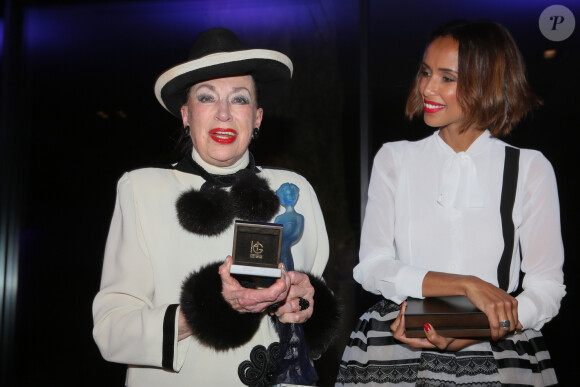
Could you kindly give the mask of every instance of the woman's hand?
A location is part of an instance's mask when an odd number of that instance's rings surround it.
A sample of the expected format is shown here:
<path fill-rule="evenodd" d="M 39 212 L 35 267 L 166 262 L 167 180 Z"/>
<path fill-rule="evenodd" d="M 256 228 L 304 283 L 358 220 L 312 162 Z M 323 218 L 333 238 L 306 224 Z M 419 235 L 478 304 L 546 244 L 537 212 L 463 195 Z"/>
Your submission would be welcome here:
<path fill-rule="evenodd" d="M 451 295 L 464 295 L 480 310 L 485 313 L 489 321 L 492 339 L 496 341 L 509 333 L 522 328 L 518 318 L 518 303 L 516 299 L 492 284 L 482 280 L 475 276 L 444 273 L 430 271 L 424 278 L 422 286 L 423 297 L 431 297 Z M 499 323 L 503 321 L 510 321 L 509 327 L 501 327 Z"/>
<path fill-rule="evenodd" d="M 516 330 L 522 328 L 518 318 L 518 301 L 513 297 L 501 289 L 476 277 L 470 277 L 466 289 L 466 296 L 477 308 L 485 313 L 489 320 L 492 339 L 495 341 Z M 500 322 L 509 320 L 509 327 L 502 327 Z"/>
<path fill-rule="evenodd" d="M 241 313 L 259 313 L 264 311 L 268 307 L 273 304 L 283 302 L 287 297 L 291 284 L 290 276 L 286 272 L 282 264 L 279 266 L 282 271 L 282 277 L 276 280 L 270 287 L 262 289 L 251 289 L 242 287 L 238 281 L 230 275 L 230 268 L 233 262 L 232 257 L 228 256 L 224 264 L 220 266 L 218 271 L 222 281 L 222 294 L 225 300 L 231 305 L 233 309 Z"/>
<path fill-rule="evenodd" d="M 449 338 L 438 335 L 434 328 L 428 323 L 424 325 L 426 336 L 425 338 L 407 338 L 405 332 L 405 318 L 404 314 L 408 303 L 404 302 L 401 306 L 401 310 L 398 316 L 391 325 L 390 328 L 393 333 L 394 338 L 414 348 L 425 348 L 432 349 L 436 348 L 442 350 L 457 351 L 477 342 L 476 340 Z"/>
<path fill-rule="evenodd" d="M 314 289 L 310 282 L 309 277 L 303 273 L 295 271 L 290 271 L 287 274 L 290 279 L 290 289 L 287 297 L 284 303 L 279 306 L 275 313 L 278 317 L 280 322 L 285 323 L 302 323 L 306 321 L 312 316 L 314 305 Z M 302 301 L 304 309 L 301 308 L 300 301 L 301 298 L 307 302 Z"/>

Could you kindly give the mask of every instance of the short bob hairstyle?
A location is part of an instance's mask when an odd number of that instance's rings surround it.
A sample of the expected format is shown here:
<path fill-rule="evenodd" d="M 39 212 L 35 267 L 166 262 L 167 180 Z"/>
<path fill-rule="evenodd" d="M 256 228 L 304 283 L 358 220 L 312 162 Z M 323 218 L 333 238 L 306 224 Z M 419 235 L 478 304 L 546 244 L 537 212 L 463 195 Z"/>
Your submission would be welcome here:
<path fill-rule="evenodd" d="M 456 21 L 445 24 L 432 32 L 428 40 L 427 46 L 439 37 L 451 37 L 458 42 L 458 65 L 457 100 L 466 117 L 462 127 L 462 132 L 472 126 L 480 130 L 489 129 L 493 137 L 503 137 L 510 133 L 514 126 L 533 108 L 542 103 L 532 92 L 526 78 L 525 67 L 522 57 L 509 31 L 500 24 L 485 20 L 471 21 Z M 419 85 L 422 74 L 420 70 L 415 77 L 407 102 L 405 114 L 410 119 L 423 113 L 424 106 L 423 97 Z"/>

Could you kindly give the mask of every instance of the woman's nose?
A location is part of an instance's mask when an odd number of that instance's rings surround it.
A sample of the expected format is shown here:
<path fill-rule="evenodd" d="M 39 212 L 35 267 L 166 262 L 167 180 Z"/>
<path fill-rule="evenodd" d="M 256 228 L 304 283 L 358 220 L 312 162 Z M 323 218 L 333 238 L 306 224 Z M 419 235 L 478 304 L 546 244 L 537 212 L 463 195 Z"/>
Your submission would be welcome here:
<path fill-rule="evenodd" d="M 429 79 L 423 90 L 423 94 L 426 95 L 436 95 L 437 93 L 437 83 L 432 80 L 434 79 Z"/>
<path fill-rule="evenodd" d="M 218 104 L 218 109 L 216 115 L 216 119 L 220 120 L 221 121 L 227 121 L 231 119 L 230 107 L 228 101 L 226 100 L 221 100 Z"/>
<path fill-rule="evenodd" d="M 422 88 L 423 95 L 435 95 L 437 92 L 437 87 L 436 83 L 433 79 L 433 77 L 428 78 L 424 79 L 423 83 Z"/>

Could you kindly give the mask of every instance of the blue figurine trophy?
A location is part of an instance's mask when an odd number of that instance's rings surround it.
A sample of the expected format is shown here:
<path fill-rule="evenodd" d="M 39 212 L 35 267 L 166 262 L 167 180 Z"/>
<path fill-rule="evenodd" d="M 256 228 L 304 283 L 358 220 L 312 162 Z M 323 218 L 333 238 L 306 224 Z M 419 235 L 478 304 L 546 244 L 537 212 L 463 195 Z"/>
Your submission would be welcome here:
<path fill-rule="evenodd" d="M 319 378 L 308 355 L 308 349 L 305 339 L 302 324 L 282 323 L 276 319 L 276 325 L 280 339 L 279 358 L 277 367 L 272 380 L 275 384 L 312 386 Z M 295 211 L 294 207 L 299 195 L 299 188 L 291 183 L 283 183 L 276 192 L 282 206 L 287 210 L 275 218 L 275 223 L 284 225 L 280 259 L 288 271 L 294 270 L 294 262 L 290 248 L 301 238 L 304 228 L 304 216 Z"/>

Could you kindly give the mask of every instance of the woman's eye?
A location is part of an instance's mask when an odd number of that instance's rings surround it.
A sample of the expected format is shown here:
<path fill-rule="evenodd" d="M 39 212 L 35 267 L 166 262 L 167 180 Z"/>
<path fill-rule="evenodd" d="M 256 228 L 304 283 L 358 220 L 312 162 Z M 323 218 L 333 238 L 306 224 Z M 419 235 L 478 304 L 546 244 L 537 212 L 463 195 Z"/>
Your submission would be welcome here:
<path fill-rule="evenodd" d="M 206 94 L 202 94 L 197 96 L 197 100 L 202 103 L 209 103 L 214 101 L 214 100 L 213 96 Z"/>
<path fill-rule="evenodd" d="M 442 77 L 445 82 L 455 82 L 456 80 L 456 79 L 452 77 L 445 76 L 443 77 Z"/>
<path fill-rule="evenodd" d="M 426 70 L 421 70 L 419 73 L 421 77 L 429 77 L 430 75 L 430 73 Z"/>
<path fill-rule="evenodd" d="M 234 96 L 236 97 L 232 98 L 232 103 L 237 104 L 245 105 L 250 103 L 249 98 L 248 98 L 244 96 Z"/>

